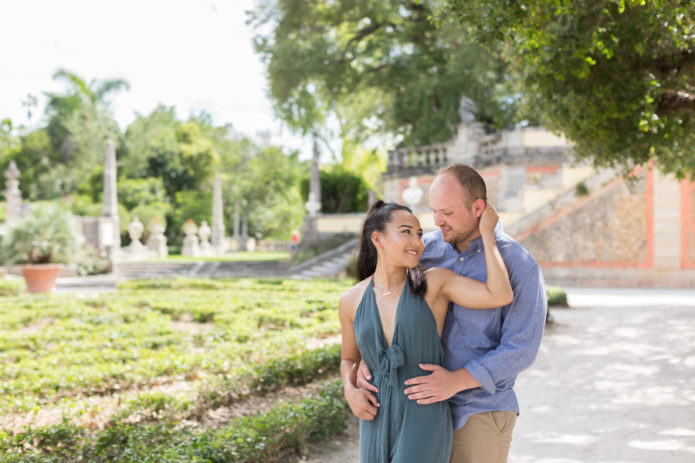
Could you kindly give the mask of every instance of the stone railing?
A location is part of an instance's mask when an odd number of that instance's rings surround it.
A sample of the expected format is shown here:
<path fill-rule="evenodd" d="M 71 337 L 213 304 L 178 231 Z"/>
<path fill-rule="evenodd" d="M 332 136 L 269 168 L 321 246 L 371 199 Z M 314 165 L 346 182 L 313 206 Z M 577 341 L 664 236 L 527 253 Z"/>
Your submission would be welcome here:
<path fill-rule="evenodd" d="M 449 161 L 447 153 L 447 146 L 443 144 L 432 145 L 414 148 L 401 148 L 389 152 L 388 156 L 387 173 L 396 175 L 411 174 L 428 171 L 433 172 L 447 165 Z"/>
<path fill-rule="evenodd" d="M 288 240 L 259 240 L 256 246 L 256 251 L 291 251 L 293 243 Z"/>
<path fill-rule="evenodd" d="M 501 138 L 499 134 L 494 134 L 480 138 L 478 150 L 475 157 L 474 165 L 479 168 L 500 163 L 508 156 L 507 149 L 502 145 L 500 143 Z"/>

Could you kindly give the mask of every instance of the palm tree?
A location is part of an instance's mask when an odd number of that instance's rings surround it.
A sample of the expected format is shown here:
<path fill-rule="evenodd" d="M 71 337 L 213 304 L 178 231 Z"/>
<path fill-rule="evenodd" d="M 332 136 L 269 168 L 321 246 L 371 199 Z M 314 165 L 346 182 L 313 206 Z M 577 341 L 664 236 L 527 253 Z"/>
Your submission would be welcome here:
<path fill-rule="evenodd" d="M 65 80 L 69 85 L 68 91 L 64 94 L 54 93 L 45 93 L 49 99 L 46 109 L 48 120 L 47 131 L 54 147 L 60 155 L 60 163 L 71 163 L 86 155 L 88 159 L 101 154 L 107 137 L 115 134 L 118 128 L 111 112 L 107 96 L 118 91 L 129 89 L 129 84 L 123 79 L 92 80 L 89 84 L 76 74 L 60 68 L 53 76 L 53 80 Z"/>

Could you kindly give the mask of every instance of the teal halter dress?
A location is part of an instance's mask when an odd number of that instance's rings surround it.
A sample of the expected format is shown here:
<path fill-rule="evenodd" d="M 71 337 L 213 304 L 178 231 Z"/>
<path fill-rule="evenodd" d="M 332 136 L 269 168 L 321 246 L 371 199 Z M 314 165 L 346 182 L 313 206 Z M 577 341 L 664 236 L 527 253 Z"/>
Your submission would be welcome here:
<path fill-rule="evenodd" d="M 376 395 L 380 404 L 374 421 L 360 420 L 360 463 L 449 463 L 454 429 L 447 400 L 428 405 L 419 405 L 404 394 L 405 380 L 430 373 L 417 367 L 419 363 L 443 365 L 444 355 L 434 316 L 424 298 L 413 294 L 406 281 L 398 303 L 391 346 L 387 345 L 374 293 L 371 280 L 355 313 L 354 328 L 358 348 L 363 359 L 371 370 L 374 385 L 380 390 Z"/>

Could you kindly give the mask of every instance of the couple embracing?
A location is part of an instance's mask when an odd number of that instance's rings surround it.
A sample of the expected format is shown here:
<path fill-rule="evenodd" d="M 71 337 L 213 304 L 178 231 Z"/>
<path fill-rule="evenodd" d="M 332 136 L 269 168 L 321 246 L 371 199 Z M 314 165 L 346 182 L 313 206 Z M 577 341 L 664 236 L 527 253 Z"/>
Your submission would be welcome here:
<path fill-rule="evenodd" d="M 430 187 L 429 202 L 438 230 L 423 236 L 419 221 L 406 206 L 379 201 L 371 207 L 363 226 L 357 264 L 358 283 L 341 297 L 339 308 L 342 336 L 341 375 L 349 407 L 360 420 L 360 462 L 365 463 L 506 463 L 519 406 L 512 387 L 519 372 L 531 365 L 538 351 L 545 323 L 546 297 L 541 271 L 532 256 L 518 243 L 502 232 L 495 209 L 487 201 L 485 182 L 477 172 L 466 165 L 455 164 L 440 171 Z"/>

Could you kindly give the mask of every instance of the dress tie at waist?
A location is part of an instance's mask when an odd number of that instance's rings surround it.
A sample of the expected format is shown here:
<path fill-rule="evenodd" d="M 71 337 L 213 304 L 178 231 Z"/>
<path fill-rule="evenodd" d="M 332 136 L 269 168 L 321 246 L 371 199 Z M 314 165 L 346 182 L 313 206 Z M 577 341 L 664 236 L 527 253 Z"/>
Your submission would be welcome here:
<path fill-rule="evenodd" d="M 379 368 L 376 373 L 386 378 L 391 385 L 398 388 L 398 378 L 397 369 L 405 363 L 404 353 L 401 347 L 397 344 L 392 344 L 391 346 L 381 352 L 379 356 Z"/>

